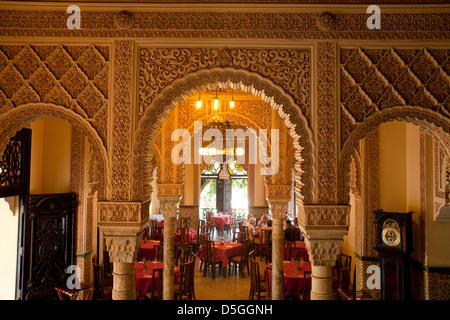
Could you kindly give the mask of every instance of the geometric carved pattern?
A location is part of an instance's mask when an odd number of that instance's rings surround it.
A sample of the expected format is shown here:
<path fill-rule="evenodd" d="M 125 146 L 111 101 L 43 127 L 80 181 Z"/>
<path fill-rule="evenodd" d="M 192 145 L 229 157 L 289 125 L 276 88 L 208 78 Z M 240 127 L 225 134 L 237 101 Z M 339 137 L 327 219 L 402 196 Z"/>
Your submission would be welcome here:
<path fill-rule="evenodd" d="M 73 110 L 89 120 L 93 126 L 99 133 L 106 146 L 107 127 L 108 81 L 109 61 L 105 58 L 105 54 L 110 48 L 106 47 L 99 47 L 92 45 L 77 46 L 47 45 L 38 46 L 28 45 L 0 45 L 0 110 L 4 111 L 20 105 L 32 102 L 45 102 L 63 106 Z"/>
<path fill-rule="evenodd" d="M 450 79 L 449 75 L 450 57 L 450 49 L 401 49 L 397 48 L 375 49 L 358 48 L 356 49 L 341 49 L 341 84 L 342 132 L 341 139 L 342 145 L 353 129 L 371 115 L 386 108 L 405 105 L 417 106 L 435 111 L 450 118 Z"/>

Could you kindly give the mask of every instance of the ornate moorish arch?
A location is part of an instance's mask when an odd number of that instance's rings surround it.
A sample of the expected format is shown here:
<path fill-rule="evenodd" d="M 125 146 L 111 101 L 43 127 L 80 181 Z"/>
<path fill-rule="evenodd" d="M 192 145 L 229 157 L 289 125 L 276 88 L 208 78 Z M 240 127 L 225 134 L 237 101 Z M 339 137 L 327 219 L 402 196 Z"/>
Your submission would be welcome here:
<path fill-rule="evenodd" d="M 149 198 L 145 188 L 152 182 L 144 180 L 148 169 L 148 165 L 151 160 L 147 151 L 151 149 L 150 141 L 156 137 L 162 125 L 160 120 L 167 116 L 169 110 L 176 108 L 178 102 L 183 101 L 187 97 L 193 96 L 195 90 L 201 93 L 208 89 L 213 89 L 217 87 L 225 88 L 230 86 L 234 89 L 240 89 L 245 92 L 249 92 L 267 102 L 280 116 L 284 121 L 291 137 L 296 151 L 296 173 L 295 178 L 297 185 L 301 187 L 301 195 L 305 203 L 312 203 L 314 196 L 313 192 L 314 186 L 315 167 L 313 134 L 300 108 L 284 90 L 270 80 L 258 74 L 246 70 L 230 68 L 214 68 L 201 70 L 174 81 L 163 89 L 159 95 L 155 97 L 145 112 L 138 125 L 135 136 L 133 163 L 134 171 L 132 184 L 133 188 L 133 199 L 138 200 Z"/>
<path fill-rule="evenodd" d="M 397 107 L 388 108 L 374 114 L 364 120 L 359 126 L 354 129 L 345 142 L 343 146 L 339 162 L 339 199 L 340 203 L 349 203 L 350 199 L 349 193 L 350 189 L 350 167 L 353 155 L 358 145 L 359 141 L 365 137 L 369 132 L 382 123 L 393 121 L 403 121 L 415 124 L 421 127 L 434 137 L 441 145 L 448 158 L 450 155 L 450 119 L 443 116 L 431 110 L 412 106 L 395 106 Z"/>
<path fill-rule="evenodd" d="M 28 103 L 9 110 L 7 112 L 0 114 L 0 123 L 5 124 L 0 130 L 0 151 L 3 151 L 10 138 L 19 130 L 31 122 L 35 120 L 47 118 L 59 118 L 68 122 L 74 127 L 81 131 L 87 138 L 92 147 L 95 157 L 98 162 L 98 175 L 99 179 L 98 186 L 98 199 L 106 199 L 108 192 L 109 170 L 107 152 L 102 140 L 97 131 L 93 128 L 91 124 L 80 115 L 71 110 L 59 105 L 48 103 Z"/>

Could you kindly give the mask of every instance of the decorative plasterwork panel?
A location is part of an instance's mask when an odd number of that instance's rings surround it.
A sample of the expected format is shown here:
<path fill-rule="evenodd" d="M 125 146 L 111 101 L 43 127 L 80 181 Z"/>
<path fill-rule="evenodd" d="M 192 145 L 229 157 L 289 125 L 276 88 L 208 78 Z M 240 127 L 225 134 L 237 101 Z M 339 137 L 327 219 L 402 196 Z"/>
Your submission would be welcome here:
<path fill-rule="evenodd" d="M 111 226 L 115 225 L 126 226 L 139 226 L 143 222 L 145 222 L 148 218 L 148 206 L 143 206 L 141 202 L 131 202 L 109 201 L 100 201 L 97 203 L 98 211 L 98 222 L 100 226 Z"/>
<path fill-rule="evenodd" d="M 321 203 L 331 204 L 336 203 L 337 195 L 337 169 L 336 165 L 338 157 L 337 156 L 337 113 L 336 102 L 337 104 L 336 81 L 337 71 L 336 69 L 337 47 L 336 43 L 324 42 L 318 43 L 318 58 L 317 69 L 318 75 L 317 92 L 317 125 L 318 147 L 318 181 L 319 197 L 318 202 Z"/>
<path fill-rule="evenodd" d="M 349 49 L 341 48 L 340 53 L 341 59 L 340 63 L 341 73 L 340 78 L 341 84 L 340 88 L 341 116 L 341 125 L 342 129 L 341 140 L 342 146 L 347 139 L 352 130 L 367 118 L 375 113 L 390 107 L 410 105 L 432 110 L 446 117 L 450 117 L 450 50 L 446 49 L 424 48 L 411 49 L 397 48 L 379 48 L 375 49 L 363 48 Z"/>
<path fill-rule="evenodd" d="M 112 200 L 130 200 L 131 163 L 130 162 L 131 157 L 132 115 L 132 86 L 133 53 L 134 41 L 121 40 L 115 42 L 114 51 L 114 92 L 113 113 L 114 113 L 112 130 L 113 134 L 112 153 Z"/>
<path fill-rule="evenodd" d="M 310 119 L 310 51 L 306 49 L 241 49 L 227 48 L 223 49 L 205 48 L 169 48 L 142 48 L 140 52 L 140 115 L 142 116 L 155 97 L 168 85 L 190 73 L 203 69 L 218 67 L 222 68 L 229 67 L 251 71 L 271 80 L 285 90 L 302 110 L 304 116 Z"/>
<path fill-rule="evenodd" d="M 146 39 L 163 38 L 187 38 L 218 39 L 222 38 L 237 39 L 314 39 L 318 40 L 335 39 L 371 39 L 375 40 L 390 39 L 406 40 L 429 39 L 449 39 L 450 26 L 448 14 L 444 12 L 392 13 L 381 12 L 382 29 L 377 30 L 369 30 L 366 23 L 369 16 L 366 12 L 367 7 L 361 7 L 361 13 L 336 13 L 332 15 L 334 22 L 323 27 L 323 9 L 315 9 L 306 11 L 294 10 L 287 12 L 263 12 L 250 9 L 231 12 L 222 10 L 193 10 L 189 12 L 182 10 L 178 12 L 170 10 L 131 12 L 125 16 L 121 11 L 95 11 L 83 10 L 81 29 L 73 30 L 66 27 L 67 15 L 66 10 L 67 6 L 60 6 L 60 10 L 44 11 L 31 11 L 28 7 L 25 11 L 4 9 L 0 11 L 0 36 L 5 37 L 75 37 L 92 38 L 96 37 L 121 38 L 142 38 Z"/>
<path fill-rule="evenodd" d="M 99 133 L 105 145 L 107 137 L 107 112 L 109 101 L 108 85 L 109 81 L 109 47 L 105 46 L 85 45 L 76 46 L 56 45 L 0 45 L 0 112 L 5 112 L 10 109 L 31 102 L 37 103 L 41 102 L 54 104 L 63 106 L 76 112 L 88 120 Z"/>

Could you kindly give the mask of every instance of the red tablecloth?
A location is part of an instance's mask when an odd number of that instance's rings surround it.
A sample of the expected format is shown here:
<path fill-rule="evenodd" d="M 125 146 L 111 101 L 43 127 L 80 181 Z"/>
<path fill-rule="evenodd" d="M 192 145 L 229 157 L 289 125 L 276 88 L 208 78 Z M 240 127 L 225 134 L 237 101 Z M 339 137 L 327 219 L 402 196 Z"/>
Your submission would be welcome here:
<path fill-rule="evenodd" d="M 301 265 L 294 261 L 283 261 L 284 281 L 284 287 L 286 291 L 294 295 L 298 295 L 301 291 L 303 287 L 303 279 L 305 271 L 311 271 L 311 262 L 306 262 Z M 306 283 L 307 287 L 306 290 L 310 290 L 311 286 L 311 279 L 312 278 L 308 277 Z M 266 267 L 268 270 L 269 279 L 271 276 L 271 271 L 270 269 L 272 264 L 268 264 Z M 271 291 L 271 281 L 268 281 L 269 285 L 269 291 Z M 296 267 L 299 266 L 299 268 Z"/>
<path fill-rule="evenodd" d="M 304 252 L 304 254 L 303 258 L 305 262 L 309 262 L 309 256 L 307 252 L 305 242 L 303 241 L 295 241 L 295 248 L 302 248 L 306 249 L 302 252 Z M 287 259 L 287 254 L 286 250 L 287 248 L 285 244 L 284 253 L 284 259 Z M 291 255 L 295 254 L 294 253 L 293 251 L 294 249 L 292 246 L 292 250 Z"/>
<path fill-rule="evenodd" d="M 157 248 L 154 248 L 160 244 L 160 240 L 142 240 L 139 252 L 139 255 L 140 259 L 144 258 L 148 260 L 153 260 L 157 252 Z"/>
<path fill-rule="evenodd" d="M 215 257 L 220 260 L 222 261 L 222 268 L 226 268 L 229 262 L 228 259 L 233 256 L 239 255 L 241 254 L 241 250 L 242 244 L 238 243 L 228 242 L 224 242 L 224 245 L 220 245 L 220 242 L 216 241 L 215 244 Z M 203 259 L 204 256 L 203 247 L 199 249 L 199 259 Z"/>
<path fill-rule="evenodd" d="M 143 298 L 146 292 L 152 289 L 153 285 L 153 268 L 163 268 L 163 262 L 159 262 L 155 263 L 152 261 L 147 261 L 145 271 L 143 268 L 143 261 L 137 261 L 134 266 L 136 275 L 136 287 L 139 291 L 141 299 Z M 178 267 L 174 265 L 174 283 L 178 283 Z M 156 279 L 156 285 L 158 285 L 160 279 Z"/>
<path fill-rule="evenodd" d="M 231 216 L 229 215 L 216 215 L 212 217 L 212 222 L 215 224 L 219 225 L 221 228 L 222 233 L 223 233 L 225 224 L 229 224 L 231 221 Z"/>
<path fill-rule="evenodd" d="M 189 242 L 196 239 L 197 235 L 197 230 L 190 228 L 188 234 L 188 240 Z M 175 239 L 175 241 L 179 242 L 181 237 L 181 229 L 177 229 Z"/>

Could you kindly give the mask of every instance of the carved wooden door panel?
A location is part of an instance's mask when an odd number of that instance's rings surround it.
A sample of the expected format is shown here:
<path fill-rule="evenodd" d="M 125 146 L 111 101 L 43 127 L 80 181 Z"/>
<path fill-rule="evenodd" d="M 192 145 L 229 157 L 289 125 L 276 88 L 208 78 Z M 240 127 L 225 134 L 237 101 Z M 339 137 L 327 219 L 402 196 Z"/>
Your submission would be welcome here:
<path fill-rule="evenodd" d="M 75 211 L 77 203 L 75 194 L 71 193 L 64 194 L 54 194 L 30 195 L 26 197 L 25 206 L 25 225 L 23 279 L 23 292 L 22 296 L 24 300 L 47 299 L 58 299 L 54 287 L 65 283 L 66 279 L 71 274 L 66 274 L 66 270 L 68 266 L 75 264 L 74 247 L 74 227 Z"/>

